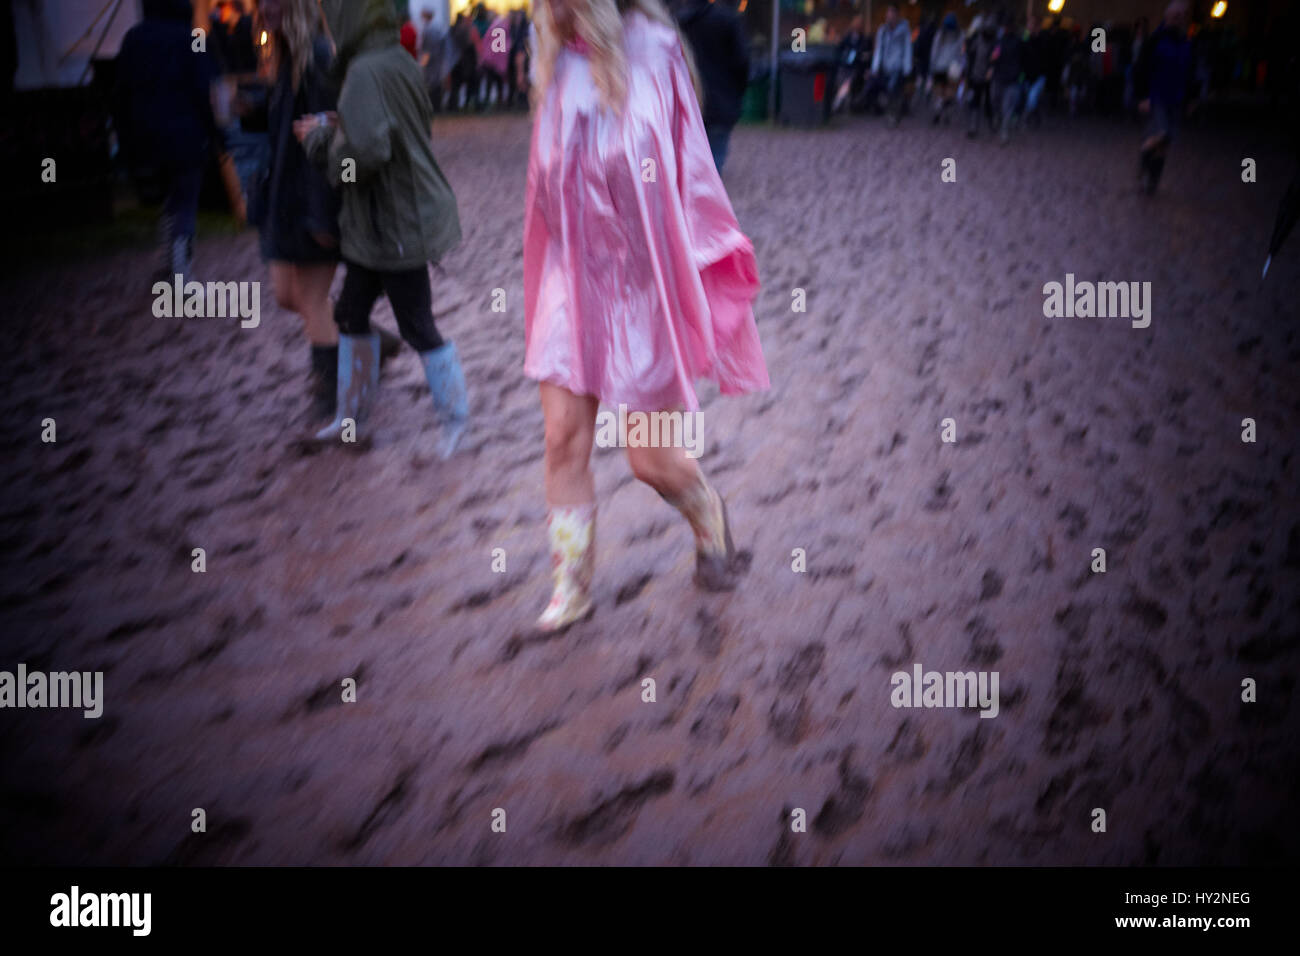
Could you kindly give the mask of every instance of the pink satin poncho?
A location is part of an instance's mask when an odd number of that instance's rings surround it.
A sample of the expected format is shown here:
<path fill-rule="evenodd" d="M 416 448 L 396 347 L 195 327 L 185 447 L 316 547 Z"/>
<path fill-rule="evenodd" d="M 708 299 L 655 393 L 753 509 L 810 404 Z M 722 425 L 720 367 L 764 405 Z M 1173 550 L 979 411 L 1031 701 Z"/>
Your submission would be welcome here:
<path fill-rule="evenodd" d="M 628 66 L 627 101 L 621 116 L 601 107 L 582 46 L 563 48 L 534 124 L 527 179 L 523 253 L 526 337 L 525 375 L 632 410 L 699 409 L 694 380 L 712 378 L 726 395 L 768 388 L 769 382 L 751 306 L 759 285 L 753 246 L 739 227 L 712 157 L 677 32 L 634 11 L 624 17 L 624 41 Z"/>

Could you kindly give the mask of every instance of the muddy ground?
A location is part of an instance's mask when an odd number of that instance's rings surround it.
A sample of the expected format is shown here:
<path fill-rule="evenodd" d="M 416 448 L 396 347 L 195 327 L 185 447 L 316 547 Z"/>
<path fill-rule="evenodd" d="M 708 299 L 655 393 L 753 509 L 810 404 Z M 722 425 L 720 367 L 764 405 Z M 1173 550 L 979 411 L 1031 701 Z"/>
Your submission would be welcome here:
<path fill-rule="evenodd" d="M 1187 130 L 1153 202 L 1134 196 L 1136 128 L 1116 122 L 1057 120 L 1006 148 L 912 121 L 894 133 L 866 118 L 813 134 L 755 127 L 736 131 L 725 182 L 759 259 L 763 290 L 755 306 L 773 385 L 769 393 L 731 400 L 705 388 L 705 467 L 727 497 L 738 536 L 755 556 L 741 590 L 717 597 L 694 590 L 689 529 L 610 449 L 594 456 L 600 502 L 595 618 L 554 640 L 528 635 L 548 593 L 538 394 L 523 374 L 521 236 L 527 119 L 441 120 L 436 150 L 459 197 L 466 240 L 433 274 L 438 323 L 463 351 L 476 426 L 458 458 L 437 461 L 427 387 L 409 349 L 387 366 L 369 453 L 299 449 L 307 357 L 296 318 L 275 308 L 253 234 L 199 241 L 198 278 L 263 281 L 262 323 L 152 317 L 148 250 L 120 251 L 3 280 L 3 645 L 0 669 L 104 671 L 105 713 L 98 721 L 60 710 L 0 711 L 0 859 L 51 863 L 355 864 L 1135 864 L 1272 862 L 1297 859 L 1296 665 L 1300 655 L 1299 236 L 1260 285 L 1263 248 L 1294 161 L 1272 137 L 1237 127 Z M 1070 272 L 1081 279 L 1151 281 L 1154 311 L 1147 330 L 1120 319 L 1044 319 L 1042 285 Z M 924 669 L 998 671 L 1001 712 L 891 707 L 891 673 Z M 1241 183 L 1242 157 L 1258 160 L 1259 182 Z M 957 159 L 957 183 L 940 182 L 942 158 Z M 40 442 L 45 417 L 57 420 L 57 443 Z M 506 289 L 507 313 L 491 312 L 492 289 Z M 206 810 L 207 833 L 191 833 L 192 809 Z M 952 417 L 958 441 L 940 442 L 940 420 Z M 807 811 L 807 833 L 790 832 L 793 809 Z M 1257 421 L 1258 442 L 1241 442 L 1244 417 Z M 807 313 L 792 312 L 792 289 L 807 290 Z M 1106 549 L 1107 572 L 1091 572 L 1092 549 Z M 194 547 L 206 549 L 207 573 L 191 572 Z M 1258 702 L 1241 702 L 1246 677 L 1258 682 Z M 357 680 L 358 702 L 341 702 L 346 677 Z M 645 677 L 657 681 L 657 703 L 641 701 Z M 792 549 L 806 549 L 807 572 L 792 571 Z M 506 810 L 506 833 L 491 832 L 493 809 Z M 1094 807 L 1107 811 L 1106 833 L 1092 832 Z"/>

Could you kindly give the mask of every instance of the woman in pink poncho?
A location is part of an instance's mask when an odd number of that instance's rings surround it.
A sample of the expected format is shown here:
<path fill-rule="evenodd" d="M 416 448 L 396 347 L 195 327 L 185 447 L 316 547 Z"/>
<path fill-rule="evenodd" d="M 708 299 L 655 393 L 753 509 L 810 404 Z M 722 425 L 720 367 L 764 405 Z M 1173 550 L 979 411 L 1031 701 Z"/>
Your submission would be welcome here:
<path fill-rule="evenodd" d="M 699 409 L 693 381 L 710 377 L 726 395 L 765 389 L 769 383 L 751 307 L 759 282 L 751 243 L 740 230 L 709 150 L 688 58 L 676 26 L 658 0 L 545 0 L 536 7 L 535 118 L 528 171 L 524 234 L 526 348 L 525 375 L 539 381 L 544 420 L 547 523 L 555 575 L 555 591 L 537 626 L 556 631 L 590 615 L 596 507 L 590 458 L 599 403 L 631 413 Z M 696 538 L 696 584 L 708 590 L 730 590 L 748 562 L 733 546 L 724 503 L 683 447 L 627 447 L 631 471 L 686 516 Z"/>

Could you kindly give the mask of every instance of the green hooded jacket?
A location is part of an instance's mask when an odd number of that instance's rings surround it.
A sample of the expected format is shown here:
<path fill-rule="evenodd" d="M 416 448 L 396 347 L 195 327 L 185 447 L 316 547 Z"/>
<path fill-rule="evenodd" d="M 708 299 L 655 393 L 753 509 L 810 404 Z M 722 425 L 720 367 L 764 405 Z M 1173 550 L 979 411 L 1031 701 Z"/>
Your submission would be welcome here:
<path fill-rule="evenodd" d="M 322 168 L 341 194 L 340 241 L 343 259 L 377 271 L 409 270 L 438 260 L 462 239 L 455 195 L 435 160 L 431 143 L 432 109 L 417 62 L 399 44 L 398 26 L 391 0 L 323 0 L 322 6 L 336 49 L 336 67 L 342 79 L 337 108 L 339 129 L 317 128 L 305 139 L 304 148 L 313 162 Z"/>

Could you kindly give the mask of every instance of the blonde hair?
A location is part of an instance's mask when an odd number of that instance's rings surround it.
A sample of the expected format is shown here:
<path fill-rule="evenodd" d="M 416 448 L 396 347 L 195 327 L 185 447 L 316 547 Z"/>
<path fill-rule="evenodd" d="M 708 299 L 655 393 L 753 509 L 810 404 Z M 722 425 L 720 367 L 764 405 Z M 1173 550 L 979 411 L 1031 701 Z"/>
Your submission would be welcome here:
<path fill-rule="evenodd" d="M 623 41 L 623 16 L 635 10 L 651 21 L 670 28 L 678 38 L 697 99 L 701 99 L 699 79 L 690 49 L 682 37 L 676 21 L 659 0 L 571 0 L 577 33 L 588 47 L 592 76 L 602 105 L 620 114 L 626 101 L 627 79 L 627 64 Z M 534 105 L 539 105 L 551 82 L 555 63 L 562 45 L 547 0 L 539 0 L 534 10 L 535 46 L 532 54 L 536 72 L 532 92 Z"/>
<path fill-rule="evenodd" d="M 268 43 L 261 47 L 270 76 L 274 80 L 278 75 L 281 58 L 287 54 L 291 67 L 292 86 L 295 92 L 311 67 L 314 59 L 314 39 L 322 18 L 320 8 L 316 0 L 281 0 L 282 14 L 281 28 L 277 31 L 268 31 Z"/>

